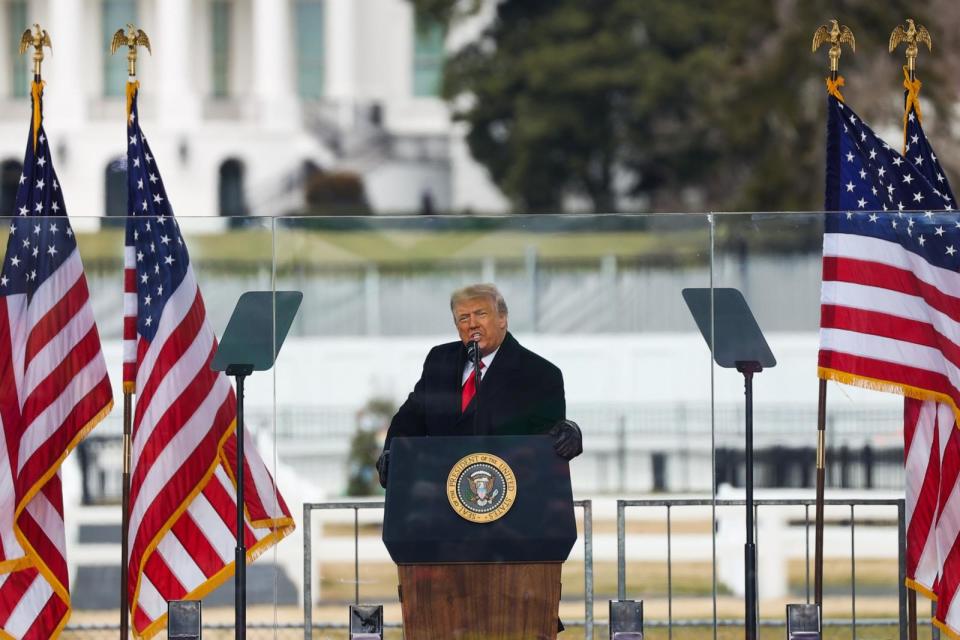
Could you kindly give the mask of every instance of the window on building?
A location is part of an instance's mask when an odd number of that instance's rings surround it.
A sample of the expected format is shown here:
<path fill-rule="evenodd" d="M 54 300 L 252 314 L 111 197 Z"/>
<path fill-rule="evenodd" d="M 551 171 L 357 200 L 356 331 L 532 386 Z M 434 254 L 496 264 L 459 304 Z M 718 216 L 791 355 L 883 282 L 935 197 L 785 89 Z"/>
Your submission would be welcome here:
<path fill-rule="evenodd" d="M 128 23 L 137 24 L 137 13 L 135 0 L 102 0 L 101 24 L 102 40 L 103 72 L 103 96 L 124 96 L 127 77 L 127 59 L 124 51 L 119 51 L 113 56 L 110 52 L 110 43 L 115 32 L 119 29 L 125 29 Z"/>
<path fill-rule="evenodd" d="M 7 6 L 8 41 L 9 45 L 8 52 L 11 60 L 10 71 L 10 95 L 14 97 L 25 97 L 29 95 L 28 56 L 19 54 L 19 43 L 24 31 L 30 26 L 27 22 L 27 5 L 26 0 L 12 0 Z"/>
<path fill-rule="evenodd" d="M 413 66 L 413 92 L 415 96 L 438 96 L 440 93 L 444 60 L 444 51 L 445 29 L 441 23 L 419 12 L 415 12 Z"/>
<path fill-rule="evenodd" d="M 243 216 L 247 214 L 244 190 L 244 168 L 242 162 L 236 159 L 229 159 L 220 164 L 219 175 L 219 215 L 224 216 Z"/>
<path fill-rule="evenodd" d="M 211 61 L 212 95 L 217 98 L 226 98 L 230 92 L 229 72 L 230 65 L 231 32 L 233 9 L 233 4 L 231 0 L 213 0 L 211 4 Z"/>
<path fill-rule="evenodd" d="M 296 30 L 297 78 L 299 95 L 304 98 L 315 99 L 323 97 L 324 87 L 324 9 L 322 0 L 296 0 Z"/>
<path fill-rule="evenodd" d="M 5 216 L 13 215 L 16 201 L 16 196 L 23 167 L 19 161 L 15 160 L 6 160 L 0 166 L 0 215 Z"/>
<path fill-rule="evenodd" d="M 124 218 L 127 214 L 127 176 L 126 159 L 119 157 L 110 161 L 105 168 L 105 203 L 104 216 L 108 218 Z M 122 224 L 123 220 L 118 220 L 115 224 Z"/>

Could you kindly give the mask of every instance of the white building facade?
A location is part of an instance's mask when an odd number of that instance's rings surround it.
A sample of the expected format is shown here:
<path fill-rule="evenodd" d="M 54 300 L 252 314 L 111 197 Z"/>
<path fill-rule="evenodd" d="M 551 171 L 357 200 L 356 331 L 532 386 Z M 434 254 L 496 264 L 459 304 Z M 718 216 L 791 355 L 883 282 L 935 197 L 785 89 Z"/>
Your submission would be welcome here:
<path fill-rule="evenodd" d="M 462 129 L 451 121 L 449 109 L 439 94 L 444 59 L 490 18 L 484 13 L 447 31 L 417 16 L 408 0 L 0 0 L 0 28 L 7 46 L 0 47 L 0 204 L 10 209 L 28 130 L 30 56 L 16 53 L 21 32 L 36 21 L 49 31 L 54 49 L 44 62 L 45 124 L 71 216 L 123 215 L 126 206 L 123 161 L 125 152 L 124 87 L 126 80 L 126 51 L 108 54 L 112 33 L 130 22 L 146 30 L 154 52 L 141 51 L 138 67 L 141 118 L 178 216 L 279 215 L 304 210 L 306 186 L 312 175 L 359 175 L 370 210 L 380 213 L 414 213 L 426 210 L 494 213 L 506 211 L 507 203 L 466 150 Z"/>

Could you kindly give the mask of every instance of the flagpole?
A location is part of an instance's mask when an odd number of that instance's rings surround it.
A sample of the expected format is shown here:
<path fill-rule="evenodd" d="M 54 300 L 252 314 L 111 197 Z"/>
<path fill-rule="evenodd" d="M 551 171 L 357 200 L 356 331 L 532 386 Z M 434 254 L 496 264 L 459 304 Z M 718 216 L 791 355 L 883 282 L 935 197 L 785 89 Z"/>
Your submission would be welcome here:
<path fill-rule="evenodd" d="M 903 128 L 904 135 L 903 154 L 906 155 L 908 117 L 911 106 L 911 92 L 916 92 L 913 97 L 918 101 L 919 86 L 916 82 L 916 61 L 919 51 L 918 42 L 928 46 L 928 50 L 932 49 L 932 43 L 929 32 L 921 25 L 916 25 L 913 19 L 907 19 L 905 29 L 903 25 L 897 25 L 892 32 L 889 41 L 889 52 L 893 53 L 901 43 L 906 43 L 905 54 L 908 63 L 904 68 L 907 80 L 905 84 Z M 909 640 L 917 640 L 917 595 L 915 589 L 909 588 L 908 593 L 907 613 L 908 619 L 908 632 Z M 920 118 L 919 102 L 915 102 L 918 120 Z"/>
<path fill-rule="evenodd" d="M 121 545 L 121 570 L 120 601 L 121 605 L 120 638 L 125 640 L 129 639 L 129 620 L 130 612 L 129 589 L 129 546 L 131 465 L 132 413 L 134 390 L 132 381 L 124 380 L 123 450 L 122 501 Z M 127 23 L 128 32 L 120 29 L 113 35 L 110 47 L 111 56 L 122 46 L 128 46 L 127 119 L 131 108 L 130 99 L 130 86 L 136 83 L 137 46 L 145 46 L 151 52 L 149 40 L 143 31 L 136 29 L 134 25 Z"/>
<path fill-rule="evenodd" d="M 822 597 L 823 577 L 823 565 L 825 492 L 826 424 L 827 381 L 821 378 L 818 385 L 818 402 L 816 468 L 815 525 L 815 558 L 814 573 L 815 577 L 814 594 L 814 602 L 820 608 L 822 616 L 823 601 Z M 831 57 L 831 81 L 836 84 L 838 71 L 835 64 L 836 60 Z"/>
<path fill-rule="evenodd" d="M 814 602 L 822 609 L 823 563 L 825 468 L 825 438 L 826 416 L 827 386 L 826 380 L 820 378 L 819 382 L 818 405 L 818 420 L 817 424 L 818 432 L 816 463 L 816 496 L 815 519 L 815 577 Z"/>
<path fill-rule="evenodd" d="M 43 46 L 52 49 L 52 43 L 48 34 L 39 24 L 35 23 L 32 32 L 29 28 L 22 34 L 19 45 L 19 54 L 23 55 L 30 47 L 34 47 L 33 60 L 33 86 L 31 90 L 33 101 L 33 148 L 36 149 L 37 137 L 41 122 L 42 63 L 44 59 Z"/>
<path fill-rule="evenodd" d="M 918 640 L 917 607 L 917 594 L 915 589 L 908 589 L 908 619 L 907 623 L 909 640 Z M 911 57 L 908 53 L 908 76 L 911 83 L 915 82 L 915 55 Z M 905 119 L 904 130 L 904 156 L 906 153 L 906 121 Z M 908 92 L 905 91 L 905 118 L 906 120 L 908 105 L 907 98 Z"/>
<path fill-rule="evenodd" d="M 121 607 L 120 636 L 121 640 L 127 640 L 129 632 L 129 594 L 128 590 L 129 582 L 128 561 L 129 547 L 130 477 L 132 419 L 132 403 L 133 393 L 125 389 L 123 397 L 123 464 L 122 497 L 121 552 Z"/>
<path fill-rule="evenodd" d="M 826 447 L 825 442 L 827 389 L 826 380 L 821 378 L 819 382 L 818 403 L 818 436 L 816 466 L 815 537 L 815 587 L 814 591 L 815 603 L 819 607 L 822 617 L 823 600 L 822 596 L 823 578 L 824 515 L 825 489 L 825 469 Z M 840 25 L 836 19 L 830 21 L 829 27 L 825 24 L 818 27 L 813 36 L 812 51 L 815 52 L 823 44 L 831 44 L 828 53 L 830 64 L 830 75 L 828 79 L 828 91 L 840 100 L 839 88 L 844 83 L 838 73 L 839 60 L 842 52 L 841 44 L 848 44 L 855 53 L 855 38 L 849 27 Z"/>
<path fill-rule="evenodd" d="M 814 602 L 820 608 L 822 616 L 823 600 L 823 550 L 824 546 L 825 494 L 826 426 L 827 380 L 820 378 L 818 386 L 818 405 L 817 434 L 816 468 L 815 527 L 815 569 Z M 833 56 L 831 51 L 831 62 L 830 79 L 836 85 L 838 74 L 838 63 L 839 55 Z"/>

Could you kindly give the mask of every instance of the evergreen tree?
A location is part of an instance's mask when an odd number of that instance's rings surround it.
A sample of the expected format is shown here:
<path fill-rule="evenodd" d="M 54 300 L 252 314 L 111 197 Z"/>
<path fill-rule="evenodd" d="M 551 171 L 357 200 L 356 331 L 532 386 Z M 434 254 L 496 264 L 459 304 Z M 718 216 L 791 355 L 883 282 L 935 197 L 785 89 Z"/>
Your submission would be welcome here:
<path fill-rule="evenodd" d="M 495 17 L 479 37 L 451 56 L 445 68 L 444 94 L 454 107 L 455 116 L 469 125 L 468 143 L 474 157 L 485 166 L 518 212 L 557 212 L 572 195 L 586 200 L 594 212 L 641 208 L 645 210 L 818 210 L 823 204 L 826 52 L 810 53 L 813 30 L 834 16 L 855 30 L 858 53 L 844 52 L 840 68 L 850 84 L 844 93 L 861 115 L 897 126 L 902 113 L 901 52 L 888 56 L 886 42 L 893 27 L 910 16 L 923 24 L 927 12 L 904 0 L 879 3 L 869 0 L 564 0 L 502 0 L 496 3 Z M 417 9 L 448 23 L 477 8 L 482 0 L 411 0 Z M 950 91 L 935 75 L 936 60 L 924 51 L 924 96 L 934 107 L 924 112 L 944 113 Z M 937 24 L 926 23 L 937 39 Z"/>

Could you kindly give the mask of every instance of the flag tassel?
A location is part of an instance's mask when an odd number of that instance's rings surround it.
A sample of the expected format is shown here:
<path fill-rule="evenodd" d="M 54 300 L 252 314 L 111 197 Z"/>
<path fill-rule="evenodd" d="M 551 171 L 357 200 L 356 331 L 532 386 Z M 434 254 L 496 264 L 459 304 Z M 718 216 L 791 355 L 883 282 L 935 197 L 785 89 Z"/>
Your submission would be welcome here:
<path fill-rule="evenodd" d="M 42 96 L 44 84 L 37 75 L 32 83 L 31 90 L 33 107 L 32 122 L 32 137 L 34 151 L 36 148 L 39 132 L 42 122 Z"/>

